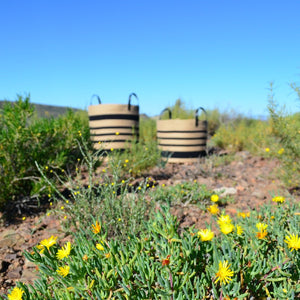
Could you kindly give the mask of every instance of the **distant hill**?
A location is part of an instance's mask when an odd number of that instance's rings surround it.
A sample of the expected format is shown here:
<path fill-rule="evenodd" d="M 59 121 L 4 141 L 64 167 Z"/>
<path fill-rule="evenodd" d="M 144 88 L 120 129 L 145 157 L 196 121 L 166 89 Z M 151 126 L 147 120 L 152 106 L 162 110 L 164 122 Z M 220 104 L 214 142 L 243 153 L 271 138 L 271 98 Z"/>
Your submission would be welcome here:
<path fill-rule="evenodd" d="M 41 104 L 31 103 L 34 107 L 38 117 L 42 117 L 47 118 L 53 117 L 55 118 L 66 113 L 69 108 L 75 112 L 78 111 L 82 111 L 82 110 L 74 108 L 59 106 L 45 105 Z M 2 108 L 5 102 L 14 103 L 11 101 L 1 101 L 0 99 L 0 109 Z"/>

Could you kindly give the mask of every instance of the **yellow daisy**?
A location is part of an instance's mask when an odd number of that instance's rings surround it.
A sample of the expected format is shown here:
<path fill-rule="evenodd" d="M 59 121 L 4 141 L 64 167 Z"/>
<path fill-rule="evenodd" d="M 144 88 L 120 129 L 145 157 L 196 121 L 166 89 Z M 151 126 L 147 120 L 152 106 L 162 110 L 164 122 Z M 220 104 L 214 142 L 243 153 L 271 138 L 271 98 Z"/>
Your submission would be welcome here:
<path fill-rule="evenodd" d="M 229 269 L 230 265 L 230 263 L 228 266 L 228 261 L 221 262 L 220 260 L 219 265 L 219 269 L 217 273 L 216 274 L 217 279 L 215 281 L 216 284 L 219 280 L 220 282 L 220 284 L 227 283 L 228 283 L 233 280 L 232 279 L 231 277 L 235 274 L 234 273 L 233 271 Z"/>
<path fill-rule="evenodd" d="M 245 218 L 250 216 L 250 212 L 245 212 L 247 213 L 243 212 L 239 212 L 238 214 L 238 218 L 239 217 Z"/>
<path fill-rule="evenodd" d="M 281 203 L 285 202 L 285 198 L 281 196 L 275 196 L 277 197 L 273 197 L 272 200 L 274 202 Z"/>
<path fill-rule="evenodd" d="M 36 247 L 42 251 L 39 252 L 43 253 L 45 248 L 47 248 L 49 252 L 49 248 L 55 244 L 56 244 L 57 237 L 51 236 L 50 238 L 42 240 L 38 246 Z"/>
<path fill-rule="evenodd" d="M 267 229 L 268 225 L 264 223 L 260 223 L 260 222 L 256 224 L 256 226 L 259 231 L 263 231 Z"/>
<path fill-rule="evenodd" d="M 298 236 L 299 235 L 291 234 L 288 236 L 286 236 L 284 242 L 287 243 L 288 247 L 291 248 L 291 251 L 300 249 L 300 240 Z"/>
<path fill-rule="evenodd" d="M 267 236 L 268 232 L 265 230 L 264 230 L 257 232 L 257 235 L 255 235 L 259 238 L 257 239 L 263 239 Z"/>
<path fill-rule="evenodd" d="M 219 225 L 223 224 L 224 223 L 231 223 L 231 220 L 229 215 L 221 215 L 218 219 L 218 221 L 217 221 Z"/>
<path fill-rule="evenodd" d="M 100 233 L 101 229 L 101 226 L 99 222 L 97 220 L 95 224 L 96 225 L 92 224 L 92 231 L 96 234 Z"/>
<path fill-rule="evenodd" d="M 207 208 L 207 209 L 210 213 L 214 215 L 214 214 L 218 214 L 220 211 L 218 207 L 218 205 L 214 204 L 216 205 L 212 205 Z"/>
<path fill-rule="evenodd" d="M 101 240 L 101 243 L 98 243 L 96 244 L 96 248 L 101 251 L 105 250 L 104 249 L 103 244 L 104 244 Z"/>
<path fill-rule="evenodd" d="M 230 233 L 234 230 L 234 225 L 230 223 L 221 223 L 220 225 L 220 229 L 222 233 L 226 234 L 226 235 Z"/>
<path fill-rule="evenodd" d="M 204 230 L 200 230 L 198 233 L 198 237 L 202 238 L 201 239 L 201 241 L 211 241 L 213 239 L 214 235 L 214 233 L 210 230 L 212 229 L 202 229 Z"/>
<path fill-rule="evenodd" d="M 7 295 L 9 300 L 22 300 L 22 296 L 24 292 L 23 290 L 17 287 L 15 287 L 11 292 L 11 293 Z"/>
<path fill-rule="evenodd" d="M 238 225 L 236 225 L 236 229 L 237 235 L 242 235 L 243 234 L 243 230 L 242 226 Z"/>
<path fill-rule="evenodd" d="M 218 202 L 219 198 L 220 197 L 216 194 L 213 194 L 211 197 L 211 201 L 214 202 Z"/>
<path fill-rule="evenodd" d="M 65 246 L 61 247 L 62 248 L 58 250 L 56 257 L 60 260 L 62 260 L 64 258 L 69 256 L 71 249 L 71 243 L 69 242 L 67 242 Z"/>
<path fill-rule="evenodd" d="M 69 274 L 70 268 L 67 264 L 66 266 L 59 267 L 57 271 L 58 274 L 64 277 L 65 277 Z"/>

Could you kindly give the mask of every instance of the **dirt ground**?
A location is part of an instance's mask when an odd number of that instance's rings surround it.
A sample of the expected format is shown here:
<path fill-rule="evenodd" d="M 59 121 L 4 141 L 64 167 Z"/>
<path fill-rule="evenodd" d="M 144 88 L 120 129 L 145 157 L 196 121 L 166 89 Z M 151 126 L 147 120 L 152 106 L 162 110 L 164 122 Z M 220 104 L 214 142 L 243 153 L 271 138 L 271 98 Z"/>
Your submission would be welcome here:
<path fill-rule="evenodd" d="M 235 200 L 231 203 L 228 203 L 224 208 L 227 213 L 233 216 L 239 211 L 247 211 L 258 209 L 264 203 L 271 201 L 273 194 L 287 196 L 292 193 L 298 202 L 300 198 L 299 190 L 288 191 L 275 175 L 275 171 L 278 164 L 277 159 L 265 159 L 261 157 L 254 157 L 244 150 L 243 152 L 236 153 L 233 160 L 225 158 L 230 156 L 225 153 L 219 153 L 217 158 L 227 162 L 226 164 L 222 163 L 218 165 L 213 159 L 206 158 L 199 164 L 167 164 L 165 168 L 160 168 L 156 167 L 149 171 L 145 176 L 151 176 L 159 185 L 164 184 L 167 186 L 189 181 L 196 181 L 200 184 L 205 184 L 209 190 L 223 190 L 225 194 L 229 195 Z M 22 254 L 23 250 L 29 250 L 43 239 L 50 237 L 52 235 L 58 236 L 60 240 L 64 239 L 68 239 L 62 230 L 58 218 L 54 215 L 47 216 L 45 212 L 47 208 L 45 206 L 45 210 L 28 217 L 24 220 L 21 217 L 13 223 L 0 225 L 0 295 L 6 294 L 9 289 L 14 286 L 16 281 L 31 282 L 36 278 L 36 266 L 26 260 Z M 189 227 L 193 225 L 198 229 L 204 228 L 205 221 L 209 222 L 210 215 L 202 210 L 198 206 L 182 204 L 173 206 L 171 211 L 178 218 L 181 228 Z"/>

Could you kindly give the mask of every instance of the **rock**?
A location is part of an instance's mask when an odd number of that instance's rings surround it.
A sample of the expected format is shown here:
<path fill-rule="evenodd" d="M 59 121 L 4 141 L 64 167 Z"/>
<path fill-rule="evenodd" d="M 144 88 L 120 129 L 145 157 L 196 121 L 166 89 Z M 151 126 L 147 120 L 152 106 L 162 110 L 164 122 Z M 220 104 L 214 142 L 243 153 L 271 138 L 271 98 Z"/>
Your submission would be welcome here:
<path fill-rule="evenodd" d="M 14 230 L 14 233 L 7 234 L 2 240 L 0 237 L 0 248 L 11 247 L 13 247 L 17 245 L 21 245 L 25 243 L 25 241 L 23 237 L 18 233 L 17 234 Z"/>
<path fill-rule="evenodd" d="M 22 267 L 17 264 L 11 264 L 8 269 L 6 274 L 8 278 L 13 279 L 19 279 L 21 277 L 22 271 Z"/>
<path fill-rule="evenodd" d="M 6 254 L 4 259 L 8 261 L 11 261 L 16 259 L 18 255 L 16 254 L 18 253 L 9 253 L 7 254 Z"/>
<path fill-rule="evenodd" d="M 224 197 L 228 195 L 233 195 L 237 194 L 237 190 L 235 188 L 231 187 L 223 187 L 215 189 L 214 188 L 214 192 L 220 194 L 220 197 Z"/>
<path fill-rule="evenodd" d="M 239 151 L 241 152 L 237 152 L 235 155 L 236 158 L 240 158 L 245 159 L 249 158 L 251 155 L 249 151 Z"/>
<path fill-rule="evenodd" d="M 28 269 L 24 269 L 22 275 L 20 282 L 21 281 L 26 284 L 28 283 L 32 284 L 35 279 L 38 279 L 39 276 L 38 275 L 39 273 L 35 270 L 37 269 L 33 269 L 32 268 Z"/>
<path fill-rule="evenodd" d="M 265 197 L 265 193 L 263 193 L 263 192 L 259 190 L 254 190 L 256 191 L 252 192 L 251 196 L 261 199 L 267 198 Z"/>

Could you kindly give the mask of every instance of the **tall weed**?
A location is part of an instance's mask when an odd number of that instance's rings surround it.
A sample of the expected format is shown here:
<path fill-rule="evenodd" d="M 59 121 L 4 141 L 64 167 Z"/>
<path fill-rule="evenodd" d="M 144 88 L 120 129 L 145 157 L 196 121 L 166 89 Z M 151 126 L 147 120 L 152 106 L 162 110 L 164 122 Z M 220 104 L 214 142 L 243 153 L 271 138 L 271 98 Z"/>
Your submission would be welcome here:
<path fill-rule="evenodd" d="M 273 84 L 271 83 L 269 100 L 269 104 L 268 108 L 272 122 L 272 127 L 273 133 L 278 140 L 278 144 L 276 148 L 271 149 L 274 153 L 280 160 L 282 163 L 281 175 L 286 184 L 291 187 L 300 186 L 300 113 L 291 114 L 287 114 L 284 108 L 280 109 L 274 99 L 273 88 Z M 292 84 L 292 88 L 297 92 L 300 100 L 299 89 L 295 84 Z"/>

